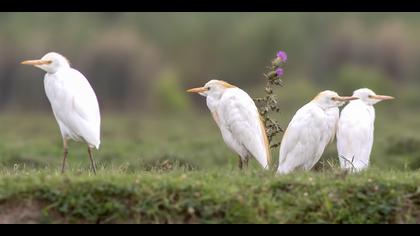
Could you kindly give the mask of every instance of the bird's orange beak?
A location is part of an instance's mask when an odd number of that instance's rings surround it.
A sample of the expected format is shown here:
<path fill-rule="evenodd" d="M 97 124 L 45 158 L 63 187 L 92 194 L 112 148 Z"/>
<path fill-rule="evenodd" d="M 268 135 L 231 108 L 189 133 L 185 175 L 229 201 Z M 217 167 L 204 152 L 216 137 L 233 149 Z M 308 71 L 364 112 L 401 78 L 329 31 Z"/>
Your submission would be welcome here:
<path fill-rule="evenodd" d="M 395 99 L 394 97 L 385 95 L 374 95 L 376 96 L 371 96 L 371 98 L 381 100 L 390 100 Z"/>
<path fill-rule="evenodd" d="M 345 102 L 346 101 L 356 100 L 359 99 L 359 98 L 351 96 L 338 96 L 340 97 L 336 97 L 336 100 Z"/>
<path fill-rule="evenodd" d="M 186 90 L 186 92 L 195 93 L 199 93 L 208 91 L 208 89 L 204 87 L 197 87 L 199 88 L 194 88 Z"/>
<path fill-rule="evenodd" d="M 34 66 L 39 65 L 43 65 L 50 64 L 53 62 L 49 60 L 27 60 L 20 63 L 26 65 L 32 65 Z"/>

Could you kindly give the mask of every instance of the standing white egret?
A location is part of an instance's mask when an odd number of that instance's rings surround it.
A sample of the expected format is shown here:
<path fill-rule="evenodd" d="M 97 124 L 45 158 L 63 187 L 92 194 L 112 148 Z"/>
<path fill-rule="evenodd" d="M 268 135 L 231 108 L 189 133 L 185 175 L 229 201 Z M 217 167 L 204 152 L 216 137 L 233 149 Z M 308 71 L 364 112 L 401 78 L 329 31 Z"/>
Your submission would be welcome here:
<path fill-rule="evenodd" d="M 203 87 L 190 89 L 186 92 L 194 92 L 206 97 L 207 106 L 211 112 L 214 119 L 220 129 L 223 138 L 228 147 L 234 151 L 239 155 L 239 168 L 242 169 L 243 164 L 247 165 L 249 156 L 253 156 L 264 169 L 268 169 L 270 161 L 270 154 L 269 145 L 266 133 L 257 108 L 251 97 L 245 92 L 239 88 L 221 80 L 211 80 Z"/>
<path fill-rule="evenodd" d="M 373 105 L 384 100 L 394 99 L 392 96 L 376 95 L 371 89 L 364 88 L 354 91 L 353 96 L 359 98 L 359 100 L 350 102 L 342 111 L 339 120 L 337 134 L 337 146 L 341 168 L 352 171 L 353 172 L 362 170 L 368 167 L 370 155 L 372 149 L 374 136 L 374 129 L 375 111 Z"/>
<path fill-rule="evenodd" d="M 39 60 L 30 60 L 22 62 L 22 64 L 35 66 L 45 71 L 44 83 L 45 91 L 62 134 L 64 154 L 62 166 L 62 173 L 64 172 L 68 153 L 68 140 L 83 141 L 87 143 L 88 147 L 88 153 L 94 173 L 96 173 L 96 166 L 92 154 L 92 148 L 98 149 L 100 144 L 100 112 L 97 98 L 94 91 L 86 78 L 78 71 L 70 67 L 68 60 L 60 54 L 53 52 L 48 53 Z"/>
<path fill-rule="evenodd" d="M 327 90 L 320 93 L 311 101 L 298 110 L 289 124 L 283 136 L 279 153 L 279 159 L 278 174 L 286 174 L 298 169 L 305 170 L 309 170 L 318 162 L 328 143 L 332 141 L 335 135 L 336 128 L 339 117 L 339 111 L 338 107 L 342 105 L 347 101 L 357 99 L 354 97 L 341 97 L 335 92 Z"/>

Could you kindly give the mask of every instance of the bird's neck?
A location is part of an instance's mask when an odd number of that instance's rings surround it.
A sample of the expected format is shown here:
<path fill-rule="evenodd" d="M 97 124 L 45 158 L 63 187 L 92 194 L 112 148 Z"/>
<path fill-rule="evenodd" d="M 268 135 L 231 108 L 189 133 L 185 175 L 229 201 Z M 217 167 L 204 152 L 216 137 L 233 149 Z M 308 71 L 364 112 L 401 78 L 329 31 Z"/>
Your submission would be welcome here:
<path fill-rule="evenodd" d="M 330 107 L 327 106 L 321 102 L 318 101 L 320 100 L 312 100 L 311 102 L 320 108 L 324 111 L 328 110 Z"/>
<path fill-rule="evenodd" d="M 363 105 L 367 107 L 373 107 L 373 105 L 368 103 L 368 102 L 361 100 L 363 99 L 360 99 L 352 101 L 348 104 L 352 103 L 350 104 L 359 104 Z"/>
<path fill-rule="evenodd" d="M 50 74 L 55 74 L 61 71 L 70 69 L 70 66 L 68 65 L 64 65 L 57 67 L 46 70 L 47 73 Z"/>
<path fill-rule="evenodd" d="M 214 111 L 215 111 L 220 99 L 216 99 L 212 97 L 208 96 L 206 100 L 208 108 L 209 108 L 209 110 L 213 112 Z"/>

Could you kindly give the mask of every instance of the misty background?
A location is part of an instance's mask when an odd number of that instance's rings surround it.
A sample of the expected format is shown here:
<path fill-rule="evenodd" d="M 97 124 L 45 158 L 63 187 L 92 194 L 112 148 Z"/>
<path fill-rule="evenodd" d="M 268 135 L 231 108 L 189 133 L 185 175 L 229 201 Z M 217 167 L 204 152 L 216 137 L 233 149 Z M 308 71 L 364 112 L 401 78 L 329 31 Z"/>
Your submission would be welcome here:
<path fill-rule="evenodd" d="M 314 90 L 330 89 L 347 94 L 360 87 L 369 87 L 378 93 L 389 93 L 400 98 L 400 93 L 408 99 L 406 105 L 413 109 L 420 107 L 417 96 L 419 86 L 420 64 L 420 14 L 416 13 L 0 13 L 0 111 L 11 109 L 50 110 L 43 89 L 43 72 L 38 69 L 20 65 L 21 60 L 40 58 L 49 51 L 59 52 L 69 59 L 73 67 L 81 71 L 88 79 L 96 91 L 102 109 L 141 112 L 147 108 L 159 106 L 169 109 L 187 109 L 190 100 L 201 100 L 197 97 L 184 94 L 186 88 L 201 85 L 213 78 L 229 81 L 242 88 L 259 92 L 258 87 L 264 84 L 261 74 L 279 49 L 286 51 L 290 57 L 285 68 L 285 84 L 303 83 Z M 287 99 L 300 103 L 315 95 L 300 86 L 295 96 Z"/>

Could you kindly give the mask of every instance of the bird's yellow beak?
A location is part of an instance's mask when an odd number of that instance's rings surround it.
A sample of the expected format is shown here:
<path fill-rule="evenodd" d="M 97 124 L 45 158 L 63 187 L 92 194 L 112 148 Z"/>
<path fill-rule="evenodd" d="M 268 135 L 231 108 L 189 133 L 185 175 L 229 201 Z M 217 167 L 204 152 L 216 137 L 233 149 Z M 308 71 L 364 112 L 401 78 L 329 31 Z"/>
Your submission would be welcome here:
<path fill-rule="evenodd" d="M 336 100 L 345 102 L 346 101 L 356 100 L 359 99 L 359 98 L 351 96 L 338 96 L 340 97 L 336 97 L 335 96 Z"/>
<path fill-rule="evenodd" d="M 186 92 L 195 93 L 199 93 L 208 91 L 208 89 L 204 87 L 197 87 L 199 88 L 194 88 L 186 90 Z"/>
<path fill-rule="evenodd" d="M 28 65 L 34 65 L 32 66 L 43 65 L 50 64 L 53 62 L 49 60 L 27 60 L 22 62 L 21 63 L 21 64 Z"/>
<path fill-rule="evenodd" d="M 388 100 L 395 99 L 394 97 L 385 95 L 374 95 L 376 96 L 371 96 L 371 98 L 381 100 Z"/>

